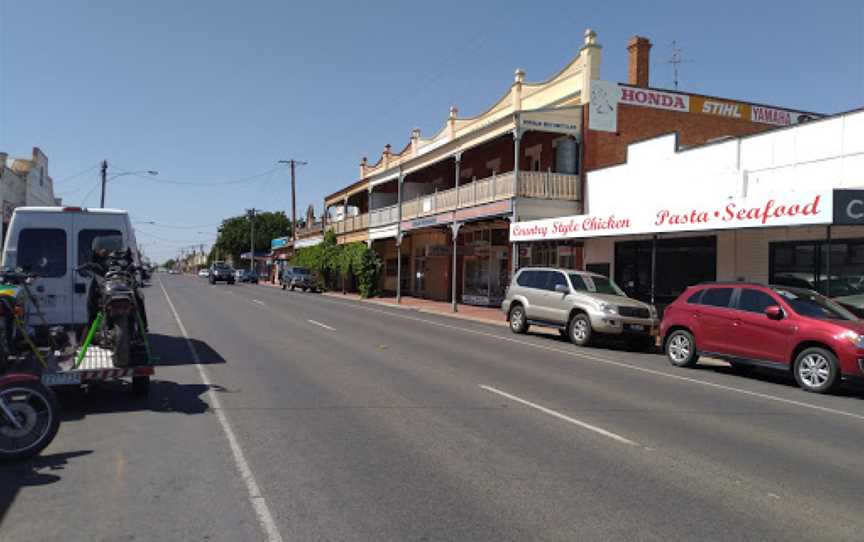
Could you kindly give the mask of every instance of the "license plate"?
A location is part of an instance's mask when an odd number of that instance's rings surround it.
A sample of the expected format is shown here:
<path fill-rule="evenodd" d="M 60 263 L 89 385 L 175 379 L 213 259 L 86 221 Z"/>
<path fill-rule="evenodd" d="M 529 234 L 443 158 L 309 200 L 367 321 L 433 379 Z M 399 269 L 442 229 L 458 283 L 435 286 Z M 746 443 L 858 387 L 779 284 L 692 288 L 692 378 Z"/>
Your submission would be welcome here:
<path fill-rule="evenodd" d="M 640 324 L 629 324 L 629 329 L 633 331 L 643 331 L 645 330 L 645 326 Z"/>
<path fill-rule="evenodd" d="M 81 373 L 57 373 L 55 374 L 46 374 L 42 375 L 42 383 L 47 386 L 75 385 L 79 385 L 81 382 Z"/>

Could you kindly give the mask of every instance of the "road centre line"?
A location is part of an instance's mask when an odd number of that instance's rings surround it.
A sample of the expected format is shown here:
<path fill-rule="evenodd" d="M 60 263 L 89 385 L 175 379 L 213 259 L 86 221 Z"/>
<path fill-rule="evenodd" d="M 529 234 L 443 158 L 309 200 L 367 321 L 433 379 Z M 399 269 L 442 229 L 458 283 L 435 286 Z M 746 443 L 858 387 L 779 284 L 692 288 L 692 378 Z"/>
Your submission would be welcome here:
<path fill-rule="evenodd" d="M 211 382 L 201 363 L 200 357 L 185 328 L 174 305 L 161 280 L 158 278 L 160 287 L 173 314 L 175 320 L 186 342 L 200 375 L 203 384 L 208 388 L 207 393 L 212 409 L 216 415 L 228 441 L 237 469 L 246 486 L 250 502 L 257 515 L 260 525 L 265 535 L 267 542 L 279 542 L 283 541 L 265 498 L 258 485 L 253 472 L 245 457 L 244 453 L 226 415 L 222 409 L 219 399 L 213 391 Z"/>
<path fill-rule="evenodd" d="M 332 327 L 317 321 L 309 319 L 308 322 L 326 329 L 333 331 L 336 329 Z"/>
<path fill-rule="evenodd" d="M 252 302 L 263 306 L 266 306 L 264 302 L 260 300 L 256 299 L 252 299 Z"/>
<path fill-rule="evenodd" d="M 620 443 L 632 446 L 640 446 L 638 443 L 617 434 L 579 420 L 543 406 L 521 398 L 490 386 L 486 385 L 480 385 L 479 388 L 535 409 L 539 411 L 578 426 L 582 428 L 612 439 Z"/>
<path fill-rule="evenodd" d="M 570 357 L 586 359 L 613 366 L 661 377 L 700 385 L 711 388 L 730 392 L 784 404 L 847 417 L 864 421 L 864 415 L 812 404 L 767 394 L 742 389 L 689 377 L 672 374 L 577 351 L 570 351 L 487 332 L 452 325 L 384 310 L 363 306 L 361 302 L 348 302 L 360 309 L 371 312 L 388 315 L 392 317 L 420 322 L 434 326 L 458 331 L 469 334 L 488 337 L 500 341 L 504 341 L 542 350 L 563 354 Z M 331 304 L 346 305 L 346 301 L 338 301 L 318 298 L 319 301 Z"/>

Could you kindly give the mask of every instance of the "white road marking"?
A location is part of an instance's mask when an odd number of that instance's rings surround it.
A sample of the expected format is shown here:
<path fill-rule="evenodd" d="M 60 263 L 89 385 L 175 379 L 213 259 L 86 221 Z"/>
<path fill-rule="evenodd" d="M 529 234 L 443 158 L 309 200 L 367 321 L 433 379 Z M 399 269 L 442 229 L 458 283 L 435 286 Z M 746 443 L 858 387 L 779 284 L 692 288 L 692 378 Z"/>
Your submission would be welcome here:
<path fill-rule="evenodd" d="M 308 322 L 326 329 L 333 331 L 336 329 L 332 327 L 317 321 L 309 319 Z"/>
<path fill-rule="evenodd" d="M 208 387 L 207 393 L 213 410 L 219 421 L 231 449 L 238 471 L 246 486 L 251 504 L 257 515 L 261 527 L 266 537 L 267 542 L 283 542 L 282 538 L 268 506 L 267 502 L 260 489 L 243 451 L 226 415 L 222 409 L 218 398 L 211 388 L 211 383 L 207 374 L 200 362 L 200 358 L 176 310 L 160 278 L 159 284 L 195 362 L 203 383 Z"/>
<path fill-rule="evenodd" d="M 353 302 L 352 304 L 363 310 L 388 315 L 392 317 L 415 321 L 442 328 L 455 330 L 465 333 L 493 338 L 499 341 L 504 341 L 562 354 L 572 357 L 591 360 L 601 363 L 666 378 L 695 384 L 748 396 L 827 413 L 839 415 L 864 421 L 864 415 L 775 396 L 702 380 L 629 364 L 603 357 L 576 351 L 561 349 L 472 329 L 465 328 L 425 319 L 396 313 L 387 310 L 383 310 L 362 306 L 361 302 Z M 334 301 L 318 298 L 320 301 L 333 304 L 346 304 L 346 301 Z"/>
<path fill-rule="evenodd" d="M 614 433 L 571 417 L 543 406 L 526 400 L 493 387 L 485 385 L 479 385 L 480 388 L 535 409 L 539 411 L 583 428 L 614 440 L 623 444 L 634 446 L 639 446 L 639 444 L 631 440 Z"/>
<path fill-rule="evenodd" d="M 266 306 L 264 302 L 260 300 L 256 299 L 252 299 L 252 302 L 263 306 Z"/>

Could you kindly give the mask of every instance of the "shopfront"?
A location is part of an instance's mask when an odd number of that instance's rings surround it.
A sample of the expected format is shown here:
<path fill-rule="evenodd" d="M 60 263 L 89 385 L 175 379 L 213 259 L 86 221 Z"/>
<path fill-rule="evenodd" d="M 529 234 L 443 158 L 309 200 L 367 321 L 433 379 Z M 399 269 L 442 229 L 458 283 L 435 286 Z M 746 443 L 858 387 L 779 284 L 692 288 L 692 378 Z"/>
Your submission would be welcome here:
<path fill-rule="evenodd" d="M 462 292 L 461 299 L 463 304 L 486 306 L 497 306 L 503 301 L 510 275 L 510 251 L 507 225 L 503 222 L 486 222 L 477 224 L 466 224 L 461 228 L 458 240 L 458 249 L 462 254 Z"/>

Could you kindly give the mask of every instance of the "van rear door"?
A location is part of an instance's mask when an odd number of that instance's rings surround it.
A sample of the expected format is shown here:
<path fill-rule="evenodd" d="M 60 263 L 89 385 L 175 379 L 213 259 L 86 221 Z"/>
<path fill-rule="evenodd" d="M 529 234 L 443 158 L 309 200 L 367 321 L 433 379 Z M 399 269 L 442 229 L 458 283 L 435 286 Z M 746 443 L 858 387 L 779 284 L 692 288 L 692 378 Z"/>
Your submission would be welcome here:
<path fill-rule="evenodd" d="M 71 264 L 73 260 L 71 232 L 72 214 L 61 212 L 16 212 L 11 225 L 4 264 L 11 268 L 21 268 L 38 276 L 33 285 L 32 289 L 48 324 L 66 324 L 72 322 L 72 289 L 73 273 Z"/>
<path fill-rule="evenodd" d="M 92 255 L 92 242 L 96 237 L 118 235 L 123 236 L 124 244 L 128 246 L 129 239 L 126 231 L 124 215 L 93 212 L 74 213 L 73 241 L 74 253 L 74 266 L 78 267 L 90 262 Z M 72 313 L 73 321 L 77 323 L 86 323 L 88 319 L 88 309 L 87 304 L 88 294 L 92 281 L 90 277 L 76 273 L 74 279 L 74 297 L 72 305 Z"/>

